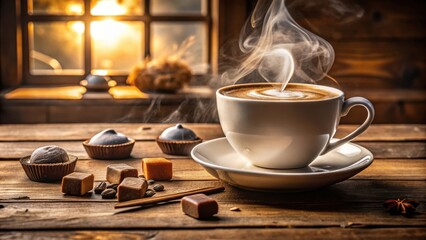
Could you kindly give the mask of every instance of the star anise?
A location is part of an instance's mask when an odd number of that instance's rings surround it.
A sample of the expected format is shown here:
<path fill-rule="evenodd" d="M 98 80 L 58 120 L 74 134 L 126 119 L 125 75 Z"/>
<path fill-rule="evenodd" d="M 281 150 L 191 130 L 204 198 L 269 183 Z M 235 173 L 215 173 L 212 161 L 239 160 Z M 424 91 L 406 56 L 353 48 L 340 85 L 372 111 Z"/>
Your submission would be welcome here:
<path fill-rule="evenodd" d="M 408 216 L 413 216 L 419 203 L 414 200 L 408 199 L 401 199 L 403 200 L 397 199 L 392 199 L 384 202 L 383 205 L 390 214 L 401 214 L 408 217 Z"/>

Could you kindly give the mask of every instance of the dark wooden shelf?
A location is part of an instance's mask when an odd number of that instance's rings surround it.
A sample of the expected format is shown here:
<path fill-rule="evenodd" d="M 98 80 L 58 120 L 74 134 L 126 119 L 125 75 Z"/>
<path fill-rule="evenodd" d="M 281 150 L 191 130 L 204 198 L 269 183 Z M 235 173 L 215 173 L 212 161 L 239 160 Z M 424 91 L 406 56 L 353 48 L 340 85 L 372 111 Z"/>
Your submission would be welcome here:
<path fill-rule="evenodd" d="M 136 88 L 128 86 L 124 86 L 115 90 L 112 95 L 107 93 L 87 93 L 83 95 L 78 94 L 78 89 L 67 89 L 67 91 L 60 87 L 38 88 L 26 87 L 4 92 L 1 97 L 0 102 L 1 123 L 47 123 L 116 122 L 166 122 L 174 120 L 169 116 L 178 110 L 181 114 L 176 114 L 175 120 L 184 120 L 187 122 L 194 122 L 198 120 L 192 113 L 197 106 L 204 106 L 209 105 L 214 101 L 213 94 L 213 90 L 207 87 L 191 87 L 175 94 L 148 94 L 140 92 Z M 48 93 L 41 95 L 43 91 Z M 204 122 L 209 122 L 207 118 Z"/>

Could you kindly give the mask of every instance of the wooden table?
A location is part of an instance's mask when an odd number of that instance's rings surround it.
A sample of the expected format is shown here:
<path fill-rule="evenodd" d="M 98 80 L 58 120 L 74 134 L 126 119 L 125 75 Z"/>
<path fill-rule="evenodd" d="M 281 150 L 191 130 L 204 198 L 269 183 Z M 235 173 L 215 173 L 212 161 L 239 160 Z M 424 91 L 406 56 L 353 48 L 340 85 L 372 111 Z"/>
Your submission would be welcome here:
<path fill-rule="evenodd" d="M 124 162 L 141 170 L 140 158 L 165 156 L 173 161 L 174 171 L 173 181 L 164 183 L 166 191 L 155 196 L 207 186 L 221 185 L 218 181 L 208 174 L 203 168 L 187 157 L 166 156 L 160 151 L 154 140 L 162 130 L 171 125 L 151 124 L 54 124 L 50 125 L 0 125 L 0 239 L 15 239 L 61 237 L 108 239 L 202 239 L 213 238 L 236 239 L 276 239 L 286 237 L 305 239 L 356 239 L 426 239 L 426 125 L 372 125 L 366 133 L 357 138 L 356 142 L 372 151 L 376 159 L 371 166 L 351 179 L 320 190 L 302 193 L 262 193 L 245 191 L 225 185 L 226 191 L 212 196 L 220 203 L 220 212 L 215 220 L 199 221 L 182 214 L 180 205 L 176 202 L 154 207 L 129 211 L 113 209 L 116 200 L 104 200 L 94 194 L 88 197 L 63 196 L 58 183 L 35 183 L 27 178 L 18 161 L 20 157 L 30 154 L 36 147 L 52 144 L 59 145 L 79 158 L 76 171 L 94 173 L 96 182 L 105 180 L 106 166 L 111 163 Z M 107 127 L 111 127 L 137 140 L 131 159 L 116 161 L 91 160 L 86 154 L 81 142 Z M 418 214 L 411 218 L 389 215 L 381 205 L 385 200 L 399 197 L 410 197 L 421 203 L 417 210 Z M 187 124 L 206 140 L 219 137 L 223 135 L 218 125 L 204 124 Z M 342 136 L 357 126 L 345 125 L 339 128 L 337 138 Z M 239 207 L 241 212 L 230 211 L 230 207 Z"/>

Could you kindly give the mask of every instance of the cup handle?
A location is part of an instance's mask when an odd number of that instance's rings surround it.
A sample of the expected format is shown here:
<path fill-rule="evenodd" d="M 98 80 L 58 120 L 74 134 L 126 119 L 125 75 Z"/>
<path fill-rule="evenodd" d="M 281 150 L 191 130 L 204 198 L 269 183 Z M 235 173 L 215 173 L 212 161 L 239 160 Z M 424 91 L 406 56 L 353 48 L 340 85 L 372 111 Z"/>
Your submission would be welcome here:
<path fill-rule="evenodd" d="M 348 142 L 356 137 L 362 133 L 369 127 L 372 122 L 374 118 L 375 113 L 374 108 L 371 102 L 365 98 L 361 97 L 353 97 L 348 99 L 343 103 L 340 117 L 342 117 L 346 116 L 351 109 L 355 106 L 362 106 L 366 109 L 368 114 L 366 119 L 362 125 L 352 132 L 345 137 L 335 142 L 329 142 L 329 143 L 325 149 L 321 154 L 322 155 Z"/>

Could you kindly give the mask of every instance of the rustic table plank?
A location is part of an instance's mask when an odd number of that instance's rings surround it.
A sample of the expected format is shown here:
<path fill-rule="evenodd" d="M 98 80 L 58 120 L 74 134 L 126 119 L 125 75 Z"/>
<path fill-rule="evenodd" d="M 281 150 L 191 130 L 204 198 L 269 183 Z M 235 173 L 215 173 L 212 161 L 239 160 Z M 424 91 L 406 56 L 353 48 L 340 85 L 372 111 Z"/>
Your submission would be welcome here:
<path fill-rule="evenodd" d="M 225 202 L 218 198 L 220 206 L 219 214 L 210 221 L 200 221 L 184 215 L 178 202 L 147 208 L 140 208 L 129 210 L 113 210 L 114 202 L 104 203 L 48 203 L 15 203 L 7 204 L 0 212 L 0 230 L 62 229 L 125 229 L 168 228 L 191 229 L 195 228 L 248 227 L 337 227 L 343 226 L 350 227 L 362 226 L 367 227 L 424 227 L 426 223 L 426 215 L 419 214 L 412 218 L 405 218 L 401 216 L 395 216 L 385 212 L 381 202 L 354 203 L 336 202 L 328 204 L 318 204 L 315 199 L 310 202 L 290 203 L 283 201 L 278 205 L 262 203 Z M 229 209 L 237 205 L 241 210 L 240 212 L 230 211 Z M 424 212 L 424 207 L 419 207 L 420 212 Z"/>
<path fill-rule="evenodd" d="M 164 129 L 174 124 L 167 124 L 127 123 L 123 124 L 117 123 L 89 123 L 87 124 L 12 124 L 0 125 L 0 141 L 67 141 L 74 140 L 82 141 L 107 128 L 113 128 L 137 140 L 154 140 Z M 381 125 L 371 125 L 368 130 L 357 138 L 358 141 L 422 141 L 426 140 L 426 125 L 416 124 L 407 125 L 395 124 L 385 124 Z M 224 136 L 219 124 L 197 124 L 189 123 L 184 126 L 191 127 L 202 139 L 211 139 Z M 358 125 L 340 125 L 336 137 L 343 137 L 355 129 Z"/>
<path fill-rule="evenodd" d="M 260 192 L 255 192 L 239 189 L 225 184 L 226 192 L 215 195 L 217 200 L 240 203 L 284 204 L 293 202 L 302 203 L 312 203 L 313 200 L 318 204 L 333 204 L 345 202 L 370 202 L 377 201 L 381 202 L 391 198 L 406 197 L 413 198 L 419 201 L 426 202 L 426 181 L 400 181 L 394 180 L 390 181 L 370 180 L 347 180 L 320 190 L 296 193 L 291 192 L 273 193 L 273 198 L 271 195 Z M 60 184 L 58 183 L 35 183 L 29 181 L 18 184 L 10 183 L 2 183 L 2 194 L 0 198 L 0 202 L 33 202 L 37 201 L 52 202 L 107 202 L 116 200 L 107 200 L 101 199 L 99 195 L 90 193 L 82 197 L 78 196 L 71 196 L 62 194 Z M 156 194 L 158 196 L 210 186 L 221 186 L 222 184 L 218 181 L 181 181 L 161 182 L 165 187 L 166 191 Z"/>
<path fill-rule="evenodd" d="M 50 141 L 48 142 L 0 142 L 0 160 L 5 159 L 19 159 L 30 154 L 38 147 L 48 145 L 56 145 L 61 147 L 68 151 L 71 154 L 75 155 L 80 159 L 89 159 L 89 157 L 85 151 L 81 142 L 77 141 Z M 426 158 L 426 142 L 356 142 L 356 144 L 360 144 L 370 150 L 373 154 L 375 158 L 391 158 L 395 159 L 408 158 Z M 184 158 L 181 156 L 177 156 L 164 154 L 155 142 L 151 141 L 137 141 L 131 155 L 134 158 L 155 157 Z"/>
<path fill-rule="evenodd" d="M 326 188 L 308 192 L 290 193 L 264 193 L 241 190 L 225 184 L 226 189 L 224 193 L 212 195 L 220 204 L 219 216 L 209 221 L 198 221 L 182 214 L 178 202 L 143 209 L 137 208 L 130 211 L 113 209 L 116 200 L 104 200 L 94 193 L 81 197 L 62 195 L 59 183 L 36 183 L 28 180 L 17 159 L 29 154 L 37 147 L 52 144 L 58 145 L 80 158 L 76 170 L 94 173 L 97 182 L 105 180 L 105 169 L 108 164 L 124 162 L 141 170 L 141 157 L 155 157 L 164 156 L 172 159 L 174 167 L 174 180 L 163 182 L 167 191 L 157 193 L 155 197 L 201 187 L 222 185 L 188 157 L 168 156 L 163 154 L 153 140 L 165 128 L 172 125 L 154 124 L 91 124 L 87 125 L 75 124 L 0 125 L 0 180 L 1 184 L 0 209 L 0 231 L 26 230 L 23 232 L 2 232 L 0 239 L 18 239 L 35 237 L 46 238 L 53 236 L 75 237 L 108 236 L 131 238 L 138 232 L 144 236 L 162 239 L 196 237 L 208 238 L 217 236 L 235 238 L 278 238 L 287 236 L 314 239 L 313 236 L 330 236 L 331 239 L 351 238 L 400 238 L 421 239 L 425 237 L 426 219 L 426 125 L 372 125 L 366 133 L 357 138 L 357 143 L 372 151 L 376 159 L 371 166 L 353 178 Z M 109 126 L 138 140 L 130 159 L 110 161 L 95 160 L 89 159 L 80 142 Z M 418 214 L 411 218 L 390 215 L 384 211 L 382 204 L 385 199 L 406 197 L 415 199 L 421 203 L 417 210 Z M 187 124 L 206 140 L 223 136 L 219 124 Z M 338 137 L 345 135 L 358 126 L 352 125 L 344 125 L 339 128 Z M 242 210 L 236 213 L 228 209 L 235 206 Z M 54 230 L 40 233 L 39 229 Z M 93 232 L 84 230 L 108 230 Z M 208 231 L 196 229 L 205 227 Z M 162 229 L 155 232 L 151 229 Z"/>
<path fill-rule="evenodd" d="M 52 238 L 59 239 L 153 239 L 159 240 L 164 239 L 173 239 L 177 240 L 182 239 L 256 239 L 260 240 L 267 239 L 288 239 L 311 240 L 321 240 L 325 237 L 331 240 L 335 239 L 338 240 L 343 239 L 354 240 L 358 239 L 371 240 L 381 239 L 385 236 L 392 236 L 392 239 L 397 239 L 424 240 L 426 237 L 426 232 L 424 228 L 384 228 L 372 229 L 358 228 L 346 228 L 342 227 L 332 228 L 299 229 L 293 228 L 276 228 L 262 229 L 250 228 L 237 230 L 235 229 L 210 229 L 207 231 L 203 229 L 177 230 L 129 230 L 111 231 L 107 230 L 103 231 L 28 231 L 22 232 L 16 231 L 4 232 L 0 232 L 0 239 L 9 240 L 34 239 L 48 239 Z"/>
<path fill-rule="evenodd" d="M 88 139 L 97 133 L 108 128 L 112 128 L 136 140 L 155 140 L 157 136 L 159 136 L 164 129 L 175 125 L 176 124 L 134 123 L 126 123 L 122 124 L 118 123 L 87 123 L 83 124 L 22 124 L 0 125 L 0 141 L 71 141 L 69 140 L 82 141 Z M 198 136 L 204 139 L 211 139 L 224 136 L 218 124 L 198 124 L 188 123 L 183 125 L 190 128 L 196 132 Z"/>
<path fill-rule="evenodd" d="M 19 159 L 25 156 L 29 155 L 37 148 L 42 146 L 51 145 L 56 145 L 61 147 L 65 149 L 68 153 L 76 156 L 80 159 L 90 159 L 85 150 L 81 142 L 74 141 L 70 142 L 63 141 L 61 142 L 57 141 L 49 142 L 0 142 L 0 159 Z M 156 157 L 179 158 L 185 158 L 182 156 L 175 156 L 164 154 L 158 146 L 156 142 L 150 141 L 139 141 L 136 142 L 131 154 L 131 157 L 135 158 Z"/>
<path fill-rule="evenodd" d="M 376 159 L 368 168 L 352 178 L 353 179 L 402 180 L 426 180 L 426 159 L 418 159 L 414 160 L 404 159 Z M 205 171 L 203 167 L 192 160 L 187 158 L 185 159 L 172 159 L 174 176 L 173 179 L 181 181 L 188 180 L 214 180 L 216 179 Z M 138 169 L 139 173 L 142 174 L 141 159 L 129 159 L 125 160 L 79 160 L 76 169 L 76 171 L 93 173 L 96 181 L 105 181 L 106 177 L 106 168 L 109 164 L 120 163 L 125 163 Z M 4 161 L 0 163 L 2 169 L 0 172 L 0 182 L 13 184 L 32 183 L 25 174 L 20 164 L 16 160 Z M 34 183 L 36 186 L 38 183 Z"/>

